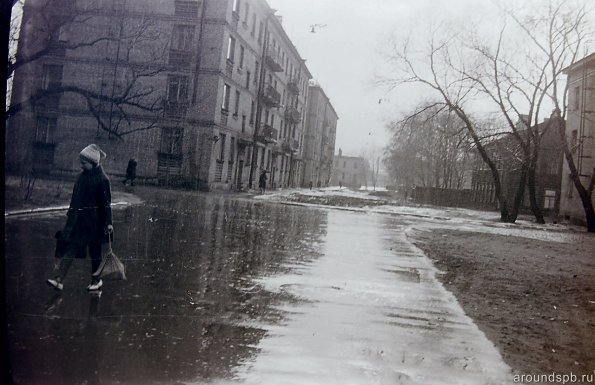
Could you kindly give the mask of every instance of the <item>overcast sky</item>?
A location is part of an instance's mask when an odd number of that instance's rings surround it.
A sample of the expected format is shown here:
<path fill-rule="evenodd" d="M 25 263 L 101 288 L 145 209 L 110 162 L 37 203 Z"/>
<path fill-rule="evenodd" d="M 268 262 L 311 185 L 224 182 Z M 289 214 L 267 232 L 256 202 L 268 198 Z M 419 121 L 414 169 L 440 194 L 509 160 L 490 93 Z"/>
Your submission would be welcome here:
<path fill-rule="evenodd" d="M 488 24 L 495 7 L 490 0 L 273 0 L 267 0 L 269 4 L 283 19 L 283 26 L 303 58 L 314 78 L 322 86 L 339 116 L 337 128 L 336 152 L 341 147 L 345 155 L 360 155 L 363 149 L 382 148 L 389 137 L 384 125 L 388 119 L 398 117 L 398 113 L 412 107 L 422 98 L 422 94 L 397 91 L 387 94 L 385 90 L 373 86 L 374 75 L 382 65 L 382 54 L 386 52 L 387 43 L 393 33 L 398 37 L 407 34 L 411 28 L 432 21 L 443 20 L 466 23 L 472 21 Z M 310 26 L 315 24 L 327 25 L 315 28 L 316 32 L 312 34 Z"/>

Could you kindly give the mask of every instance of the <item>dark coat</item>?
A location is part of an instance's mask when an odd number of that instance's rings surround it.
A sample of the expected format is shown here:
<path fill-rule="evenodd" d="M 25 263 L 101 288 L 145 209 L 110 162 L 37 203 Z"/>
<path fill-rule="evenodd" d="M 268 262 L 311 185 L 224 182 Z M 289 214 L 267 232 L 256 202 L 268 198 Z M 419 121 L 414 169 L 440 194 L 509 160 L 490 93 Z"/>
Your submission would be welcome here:
<path fill-rule="evenodd" d="M 259 188 L 265 188 L 266 186 L 267 181 L 267 177 L 266 173 L 263 172 L 260 176 L 259 179 Z"/>
<path fill-rule="evenodd" d="M 130 159 L 127 166 L 126 173 L 126 178 L 129 179 L 135 179 L 136 177 L 136 175 L 137 161 L 133 159 Z"/>
<path fill-rule="evenodd" d="M 68 218 L 61 237 L 63 241 L 74 243 L 80 246 L 86 246 L 91 244 L 104 243 L 108 242 L 107 226 L 112 224 L 111 199 L 111 189 L 110 182 L 100 164 L 89 171 L 83 171 L 79 176 L 74 186 L 69 209 L 67 214 Z"/>

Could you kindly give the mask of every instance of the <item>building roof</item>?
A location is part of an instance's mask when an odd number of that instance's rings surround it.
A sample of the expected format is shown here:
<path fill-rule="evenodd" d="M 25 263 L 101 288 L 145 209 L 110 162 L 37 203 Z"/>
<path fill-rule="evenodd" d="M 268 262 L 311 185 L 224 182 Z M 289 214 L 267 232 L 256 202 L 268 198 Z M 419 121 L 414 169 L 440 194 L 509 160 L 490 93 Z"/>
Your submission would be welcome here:
<path fill-rule="evenodd" d="M 323 88 L 319 85 L 317 81 L 314 80 L 309 83 L 308 88 L 313 89 L 319 90 L 322 94 L 325 99 L 333 112 L 335 117 L 336 117 L 338 121 L 339 117 L 331 102 L 330 103 L 330 99 L 326 94 Z"/>
<path fill-rule="evenodd" d="M 595 67 L 595 53 L 591 53 L 591 54 L 573 63 L 567 67 L 563 69 L 563 73 L 567 74 L 578 69 L 582 69 L 584 67 L 582 66 L 591 67 Z"/>

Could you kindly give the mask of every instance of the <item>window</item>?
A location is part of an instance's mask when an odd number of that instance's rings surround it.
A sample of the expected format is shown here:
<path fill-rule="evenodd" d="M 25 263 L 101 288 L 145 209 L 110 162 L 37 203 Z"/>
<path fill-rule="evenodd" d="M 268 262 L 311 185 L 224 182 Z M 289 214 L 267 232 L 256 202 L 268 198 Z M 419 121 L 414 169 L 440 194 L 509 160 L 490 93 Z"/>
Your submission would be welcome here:
<path fill-rule="evenodd" d="M 570 148 L 572 153 L 575 153 L 577 148 L 578 142 L 578 132 L 577 130 L 573 130 L 571 133 L 570 144 L 571 148 Z"/>
<path fill-rule="evenodd" d="M 247 71 L 246 74 L 246 87 L 249 91 L 250 87 L 250 81 L 251 75 L 250 71 Z"/>
<path fill-rule="evenodd" d="M 226 134 L 220 134 L 220 149 L 219 160 L 222 161 L 225 159 L 225 152 L 226 138 Z"/>
<path fill-rule="evenodd" d="M 245 132 L 246 120 L 246 115 L 244 115 L 246 114 L 242 115 L 241 132 Z"/>
<path fill-rule="evenodd" d="M 248 18 L 250 9 L 250 5 L 251 4 L 247 3 L 245 5 L 245 12 L 244 19 L 244 23 L 246 23 L 248 22 Z"/>
<path fill-rule="evenodd" d="M 196 1 L 187 1 L 175 0 L 175 15 L 178 16 L 196 18 L 198 17 L 198 11 L 199 3 Z"/>
<path fill-rule="evenodd" d="M 233 63 L 234 62 L 235 54 L 235 45 L 236 41 L 234 37 L 230 36 L 228 41 L 227 60 Z"/>
<path fill-rule="evenodd" d="M 579 86 L 575 86 L 577 87 L 574 87 L 574 95 L 573 106 L 574 110 L 579 110 L 580 102 L 580 90 Z"/>
<path fill-rule="evenodd" d="M 256 22 L 257 24 L 256 16 L 255 12 L 252 16 L 252 22 L 251 35 L 253 38 L 255 34 Z"/>
<path fill-rule="evenodd" d="M 191 49 L 191 44 L 194 34 L 194 26 L 188 25 L 175 25 L 173 29 L 172 35 L 171 48 L 175 50 L 188 51 Z"/>
<path fill-rule="evenodd" d="M 556 191 L 552 190 L 545 190 L 544 205 L 544 209 L 547 209 L 554 208 L 556 196 Z"/>
<path fill-rule="evenodd" d="M 168 75 L 168 89 L 167 100 L 170 102 L 183 102 L 187 100 L 188 90 L 188 77 L 179 75 Z"/>
<path fill-rule="evenodd" d="M 163 127 L 162 130 L 161 137 L 160 152 L 163 153 L 175 155 L 182 155 L 182 140 L 183 132 L 181 127 Z"/>
<path fill-rule="evenodd" d="M 240 91 L 236 90 L 235 95 L 235 101 L 234 112 L 234 116 L 238 116 L 239 111 L 240 99 Z"/>
<path fill-rule="evenodd" d="M 235 139 L 236 138 L 232 137 L 230 139 L 230 153 L 229 162 L 232 163 L 234 162 L 235 158 Z"/>
<path fill-rule="evenodd" d="M 222 110 L 228 111 L 229 109 L 230 96 L 231 88 L 228 84 L 224 84 L 222 107 L 221 105 Z"/>
<path fill-rule="evenodd" d="M 37 117 L 36 128 L 36 142 L 45 143 L 54 143 L 55 138 L 54 138 L 56 127 L 57 118 L 41 117 Z"/>
<path fill-rule="evenodd" d="M 243 68 L 244 62 L 245 50 L 244 46 L 240 46 L 240 57 L 239 68 Z"/>
<path fill-rule="evenodd" d="M 61 65 L 43 65 L 42 76 L 42 90 L 50 90 L 60 86 L 62 82 L 62 78 L 63 68 Z"/>
<path fill-rule="evenodd" d="M 260 64 L 257 60 L 255 63 L 255 75 L 253 81 L 254 84 L 258 83 L 257 82 L 257 78 L 259 77 L 260 71 Z"/>
<path fill-rule="evenodd" d="M 255 103 L 253 99 L 251 102 L 251 108 L 250 113 L 249 124 L 252 125 L 254 124 L 255 112 Z"/>
<path fill-rule="evenodd" d="M 262 20 L 259 25 L 259 30 L 258 37 L 257 41 L 259 45 L 262 44 L 263 35 L 264 31 L 264 26 Z"/>

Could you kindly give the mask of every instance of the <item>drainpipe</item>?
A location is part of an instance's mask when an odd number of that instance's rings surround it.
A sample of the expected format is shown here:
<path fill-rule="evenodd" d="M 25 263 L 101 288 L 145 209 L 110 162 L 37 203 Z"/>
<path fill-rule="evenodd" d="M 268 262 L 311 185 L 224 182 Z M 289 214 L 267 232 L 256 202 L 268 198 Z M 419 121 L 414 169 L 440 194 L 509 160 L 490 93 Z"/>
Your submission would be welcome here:
<path fill-rule="evenodd" d="M 263 44 L 263 48 L 261 58 L 261 65 L 259 77 L 259 83 L 257 97 L 257 107 L 255 125 L 253 137 L 253 149 L 252 153 L 249 177 L 249 188 L 251 189 L 253 185 L 254 175 L 257 159 L 257 147 L 256 145 L 259 128 L 261 124 L 262 106 L 262 96 L 264 89 L 265 66 L 266 54 L 269 41 L 268 25 L 270 17 L 275 14 L 275 10 L 269 9 L 269 13 L 265 20 L 265 26 Z"/>

